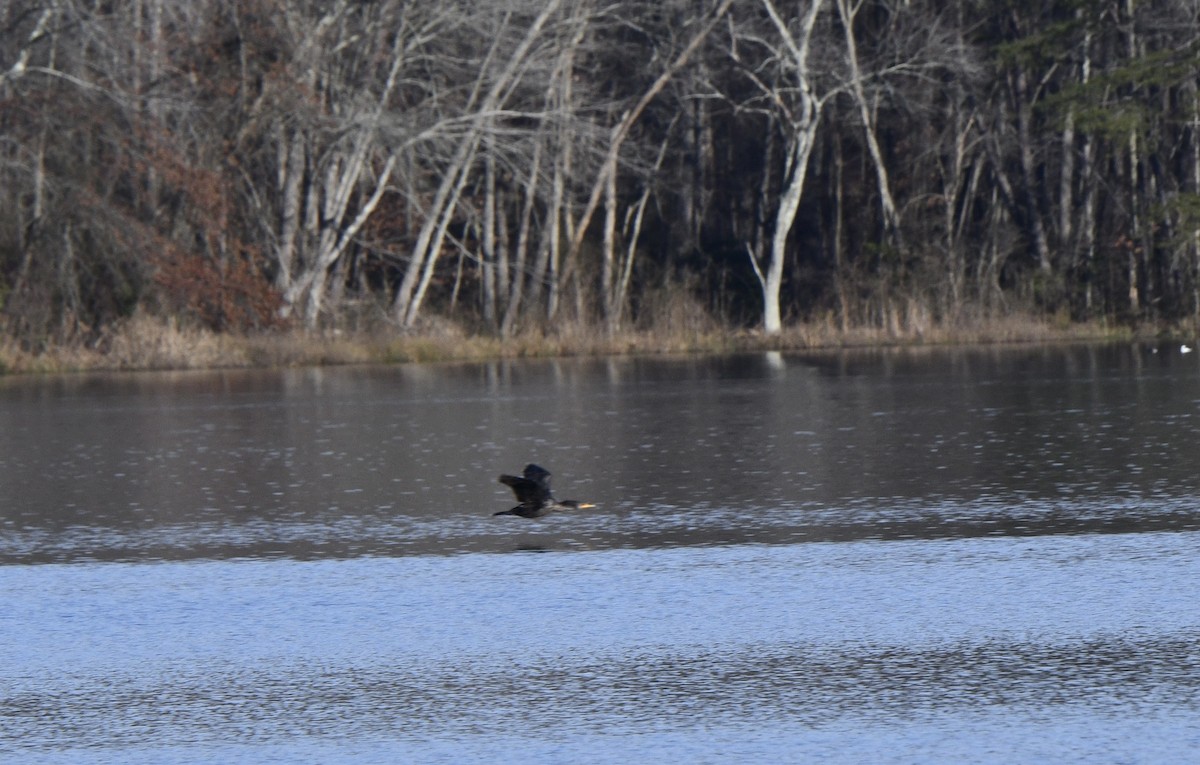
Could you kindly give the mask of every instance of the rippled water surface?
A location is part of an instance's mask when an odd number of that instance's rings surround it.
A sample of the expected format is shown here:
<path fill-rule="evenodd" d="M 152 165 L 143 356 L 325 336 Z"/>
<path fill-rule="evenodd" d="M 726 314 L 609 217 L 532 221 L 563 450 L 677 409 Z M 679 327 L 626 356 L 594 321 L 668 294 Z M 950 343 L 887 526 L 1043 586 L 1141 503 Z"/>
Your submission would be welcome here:
<path fill-rule="evenodd" d="M 697 358 L 595 360 L 0 380 L 0 761 L 17 763 L 310 762 L 997 762 L 1161 763 L 1200 760 L 1200 359 L 1168 348 L 1109 346 Z M 534 460 L 553 470 L 557 496 L 596 502 L 598 508 L 533 520 L 490 515 L 514 502 L 495 476 Z"/>

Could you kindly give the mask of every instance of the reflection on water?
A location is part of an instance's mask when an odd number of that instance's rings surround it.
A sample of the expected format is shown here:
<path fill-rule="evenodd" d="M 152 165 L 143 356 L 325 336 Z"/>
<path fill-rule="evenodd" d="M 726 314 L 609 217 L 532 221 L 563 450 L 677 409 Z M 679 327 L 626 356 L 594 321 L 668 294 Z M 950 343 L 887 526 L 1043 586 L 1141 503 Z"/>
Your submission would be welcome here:
<path fill-rule="evenodd" d="M 1200 366 L 1191 358 L 1123 346 L 1066 349 L 939 351 L 719 358 L 582 360 L 374 369 L 327 369 L 0 380 L 0 469 L 4 478 L 0 562 L 389 555 L 502 551 L 522 544 L 567 549 L 713 544 L 1193 529 L 1200 520 L 1193 446 L 1200 438 Z M 557 494 L 598 503 L 600 509 L 536 522 L 490 516 L 512 503 L 494 477 L 535 460 L 552 468 Z"/>
<path fill-rule="evenodd" d="M 356 762 L 509 760 L 558 761 L 1104 762 L 1185 761 L 1200 752 L 1200 610 L 1193 592 L 1200 570 L 1200 495 L 1194 457 L 1200 431 L 1200 358 L 1128 346 L 594 360 L 0 380 L 0 596 L 0 762 Z M 531 520 L 490 516 L 513 501 L 496 477 L 534 460 L 553 470 L 556 494 L 597 503 L 598 509 Z"/>

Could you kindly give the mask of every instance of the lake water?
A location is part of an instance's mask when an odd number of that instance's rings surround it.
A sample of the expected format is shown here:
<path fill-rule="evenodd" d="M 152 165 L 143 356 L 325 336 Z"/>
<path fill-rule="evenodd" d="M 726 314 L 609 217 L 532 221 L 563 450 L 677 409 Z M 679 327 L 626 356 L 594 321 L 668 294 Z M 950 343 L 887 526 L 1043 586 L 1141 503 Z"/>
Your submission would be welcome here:
<path fill-rule="evenodd" d="M 852 763 L 1170 763 L 1200 760 L 1200 355 L 1142 345 L 594 360 L 0 379 L 0 763 L 791 762 Z M 597 508 L 531 520 L 490 515 L 515 503 L 495 477 L 534 460 L 553 471 L 556 495 L 597 503 Z"/>

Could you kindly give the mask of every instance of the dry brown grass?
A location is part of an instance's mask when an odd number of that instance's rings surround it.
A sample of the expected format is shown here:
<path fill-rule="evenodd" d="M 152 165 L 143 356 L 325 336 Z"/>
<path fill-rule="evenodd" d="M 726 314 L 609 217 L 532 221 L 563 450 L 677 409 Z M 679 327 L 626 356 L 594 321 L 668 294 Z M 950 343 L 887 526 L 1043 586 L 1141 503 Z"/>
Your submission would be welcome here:
<path fill-rule="evenodd" d="M 843 330 L 832 319 L 802 324 L 787 328 L 776 340 L 779 349 L 932 345 L 1067 342 L 1089 340 L 1114 339 L 1131 336 L 1130 330 L 1101 323 L 1073 323 L 1021 314 L 984 318 L 964 318 L 944 323 L 922 322 L 915 329 L 906 325 L 886 327 L 853 327 Z"/>
<path fill-rule="evenodd" d="M 613 334 L 593 325 L 575 324 L 525 330 L 510 338 L 471 334 L 448 321 L 435 322 L 416 334 L 378 331 L 354 334 L 287 331 L 244 336 L 228 335 L 180 325 L 177 321 L 141 316 L 128 320 L 92 346 L 53 347 L 37 352 L 23 350 L 13 343 L 0 341 L 0 373 L 46 373 L 88 370 L 177 369 L 261 367 L 422 362 L 516 358 L 682 353 L 723 353 L 744 350 L 793 350 L 863 347 L 1050 342 L 1108 339 L 1131 336 L 1131 332 L 1100 324 L 1075 324 L 1020 315 L 936 325 L 921 324 L 919 330 L 865 327 L 842 330 L 832 318 L 789 326 L 780 336 L 768 337 L 759 332 L 722 327 L 694 305 L 668 303 L 646 324 Z"/>

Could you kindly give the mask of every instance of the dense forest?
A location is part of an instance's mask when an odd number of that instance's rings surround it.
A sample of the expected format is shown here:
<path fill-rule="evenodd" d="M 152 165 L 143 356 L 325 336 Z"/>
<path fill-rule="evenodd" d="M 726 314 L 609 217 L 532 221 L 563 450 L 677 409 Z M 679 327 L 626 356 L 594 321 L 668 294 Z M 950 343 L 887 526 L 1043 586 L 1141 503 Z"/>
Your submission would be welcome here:
<path fill-rule="evenodd" d="M 273 328 L 417 331 L 436 320 L 502 336 L 574 322 L 610 330 L 651 326 L 662 306 L 681 297 L 724 325 L 778 332 L 790 322 L 819 320 L 845 327 L 919 328 L 1024 311 L 1060 319 L 1200 325 L 1200 4 L 1184 0 L 544 0 L 3 0 L 0 20 L 0 334 L 26 344 L 95 342 L 128 317 L 147 313 L 231 333 Z"/>

